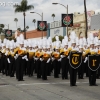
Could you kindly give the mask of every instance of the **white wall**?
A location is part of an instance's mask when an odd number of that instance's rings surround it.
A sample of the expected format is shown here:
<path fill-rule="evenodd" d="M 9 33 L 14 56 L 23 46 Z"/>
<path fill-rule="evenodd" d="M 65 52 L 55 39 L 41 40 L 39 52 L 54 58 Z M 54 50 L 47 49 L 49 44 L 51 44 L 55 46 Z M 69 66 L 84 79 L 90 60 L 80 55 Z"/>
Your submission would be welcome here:
<path fill-rule="evenodd" d="M 40 38 L 30 38 L 33 40 L 38 40 L 42 39 L 42 37 L 38 37 Z M 48 37 L 43 37 L 43 38 L 47 38 Z M 28 40 L 28 39 L 27 38 L 27 40 Z"/>
<path fill-rule="evenodd" d="M 52 38 L 56 36 L 56 35 L 60 36 L 59 35 L 63 36 L 63 27 L 59 27 L 61 28 L 50 29 L 50 37 Z"/>

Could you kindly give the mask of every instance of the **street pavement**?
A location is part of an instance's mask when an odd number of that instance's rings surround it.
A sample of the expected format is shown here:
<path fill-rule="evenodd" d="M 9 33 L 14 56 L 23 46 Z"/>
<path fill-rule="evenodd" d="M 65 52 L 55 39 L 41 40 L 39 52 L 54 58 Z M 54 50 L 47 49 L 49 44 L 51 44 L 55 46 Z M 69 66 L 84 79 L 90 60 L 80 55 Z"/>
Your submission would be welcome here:
<path fill-rule="evenodd" d="M 53 75 L 49 77 L 48 76 L 48 80 L 37 79 L 35 74 L 33 77 L 24 76 L 24 80 L 26 81 L 17 81 L 15 77 L 11 78 L 8 76 L 7 76 L 0 74 L 0 100 L 100 100 L 100 79 L 97 79 L 97 82 L 98 86 L 89 86 L 88 78 L 84 77 L 85 78 L 81 80 L 77 79 L 77 86 L 75 87 L 70 87 L 70 80 L 62 80 L 60 75 L 60 78 L 54 78 Z"/>

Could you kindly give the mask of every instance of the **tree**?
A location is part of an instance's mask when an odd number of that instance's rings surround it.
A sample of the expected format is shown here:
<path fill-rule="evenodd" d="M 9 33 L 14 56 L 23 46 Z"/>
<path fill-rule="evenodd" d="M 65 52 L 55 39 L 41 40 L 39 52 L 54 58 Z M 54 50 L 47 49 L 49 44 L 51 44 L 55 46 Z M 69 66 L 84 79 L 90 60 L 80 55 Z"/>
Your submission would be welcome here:
<path fill-rule="evenodd" d="M 29 26 L 26 26 L 26 32 L 29 28 Z"/>
<path fill-rule="evenodd" d="M 21 28 L 17 28 L 17 30 L 21 31 Z"/>
<path fill-rule="evenodd" d="M 55 14 L 52 14 L 53 20 L 54 21 Z"/>
<path fill-rule="evenodd" d="M 16 29 L 20 31 L 20 32 L 24 32 L 24 28 L 23 31 L 20 27 Z M 29 28 L 29 26 L 26 26 L 25 30 L 26 32 Z"/>
<path fill-rule="evenodd" d="M 4 24 L 0 24 L 0 35 L 2 31 L 2 33 L 4 33 L 4 29 L 5 25 Z"/>
<path fill-rule="evenodd" d="M 25 22 L 26 11 L 33 9 L 35 7 L 32 5 L 28 5 L 28 1 L 26 0 L 22 0 L 20 4 L 21 5 L 14 5 L 15 11 L 15 13 L 19 12 L 23 12 L 24 20 L 24 37 L 26 40 L 26 35 Z"/>
<path fill-rule="evenodd" d="M 85 36 L 87 39 L 87 32 L 88 28 L 87 21 L 87 13 L 86 4 L 86 0 L 84 0 L 84 4 L 85 16 L 85 21 L 86 25 Z"/>
<path fill-rule="evenodd" d="M 4 24 L 0 24 L 0 27 L 3 28 L 6 26 Z"/>
<path fill-rule="evenodd" d="M 14 20 L 16 23 L 16 27 L 17 29 L 17 24 L 18 20 L 16 17 Z"/>
<path fill-rule="evenodd" d="M 36 19 L 32 19 L 34 20 L 32 21 L 34 24 L 35 29 L 36 29 L 35 22 L 36 24 Z"/>
<path fill-rule="evenodd" d="M 59 39 L 62 43 L 62 39 L 64 39 L 64 37 L 60 35 L 59 38 Z M 52 39 L 52 42 L 56 41 L 56 38 L 54 36 Z"/>

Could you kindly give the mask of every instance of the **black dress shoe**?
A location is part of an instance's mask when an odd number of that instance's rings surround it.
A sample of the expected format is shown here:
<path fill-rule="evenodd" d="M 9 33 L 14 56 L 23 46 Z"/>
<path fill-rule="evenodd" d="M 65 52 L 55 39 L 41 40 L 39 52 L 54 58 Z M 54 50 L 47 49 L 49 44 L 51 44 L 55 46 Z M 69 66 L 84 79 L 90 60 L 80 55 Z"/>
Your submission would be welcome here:
<path fill-rule="evenodd" d="M 89 84 L 89 86 L 94 86 L 91 84 Z"/>
<path fill-rule="evenodd" d="M 100 79 L 98 76 L 96 79 Z"/>
<path fill-rule="evenodd" d="M 57 77 L 53 77 L 55 78 L 59 78 L 59 76 L 55 76 Z"/>
<path fill-rule="evenodd" d="M 72 86 L 78 86 L 76 84 Z"/>
<path fill-rule="evenodd" d="M 65 77 L 65 79 L 68 79 L 68 77 Z"/>
<path fill-rule="evenodd" d="M 25 81 L 23 80 L 17 80 L 20 81 Z"/>
<path fill-rule="evenodd" d="M 96 84 L 92 85 L 95 86 L 99 86 Z"/>
<path fill-rule="evenodd" d="M 70 84 L 70 86 L 76 86 L 78 85 Z"/>
<path fill-rule="evenodd" d="M 44 79 L 42 80 L 46 80 L 48 79 Z"/>
<path fill-rule="evenodd" d="M 21 80 L 19 81 L 23 81 L 25 80 Z"/>

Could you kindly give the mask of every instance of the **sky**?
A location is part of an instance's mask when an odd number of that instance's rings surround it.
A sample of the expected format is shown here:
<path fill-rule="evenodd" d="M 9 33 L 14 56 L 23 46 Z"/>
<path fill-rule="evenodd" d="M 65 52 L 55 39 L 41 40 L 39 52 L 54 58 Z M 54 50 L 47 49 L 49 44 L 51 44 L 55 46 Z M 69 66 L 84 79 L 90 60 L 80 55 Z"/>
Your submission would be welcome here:
<path fill-rule="evenodd" d="M 51 16 L 54 12 L 55 16 L 54 20 L 57 21 L 61 20 L 61 14 L 63 14 L 67 12 L 67 11 L 63 6 L 59 5 L 52 5 L 52 3 L 57 2 L 55 3 L 60 3 L 66 6 L 68 5 L 68 10 L 69 14 L 71 13 L 78 12 L 83 13 L 84 11 L 84 0 L 26 0 L 28 1 L 28 5 L 30 5 L 30 4 L 34 6 L 34 9 L 31 10 L 26 12 L 26 26 L 29 26 L 29 29 L 27 30 L 34 30 L 35 28 L 34 23 L 31 21 L 34 19 L 36 19 L 36 21 L 40 21 L 41 19 L 41 17 L 40 16 L 36 14 L 30 13 L 32 11 L 36 12 L 40 14 L 42 14 L 43 11 L 43 20 L 49 22 L 47 23 L 53 22 L 53 18 Z M 22 30 L 24 26 L 24 20 L 23 13 L 16 13 L 14 12 L 15 8 L 13 8 L 13 5 L 16 3 L 20 4 L 21 0 L 0 0 L 0 22 L 1 24 L 5 24 L 5 25 L 6 30 L 8 28 L 7 26 L 9 23 L 9 28 L 13 30 L 15 30 L 20 27 Z M 100 5 L 100 0 L 86 0 L 87 7 L 87 11 L 100 9 L 99 3 Z M 14 18 L 17 18 L 18 19 L 17 26 L 16 28 L 16 23 L 14 22 Z M 12 3 L 10 6 L 9 3 Z"/>

